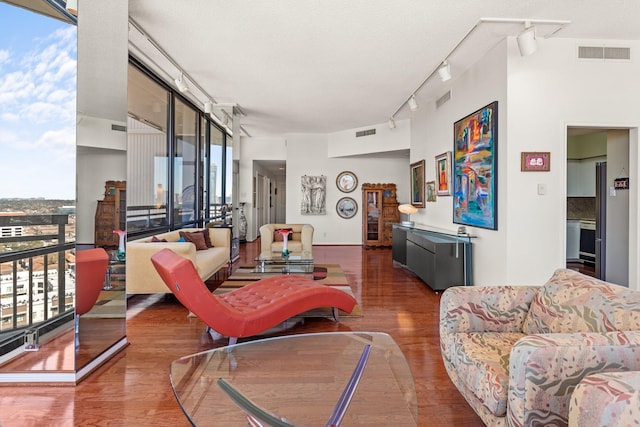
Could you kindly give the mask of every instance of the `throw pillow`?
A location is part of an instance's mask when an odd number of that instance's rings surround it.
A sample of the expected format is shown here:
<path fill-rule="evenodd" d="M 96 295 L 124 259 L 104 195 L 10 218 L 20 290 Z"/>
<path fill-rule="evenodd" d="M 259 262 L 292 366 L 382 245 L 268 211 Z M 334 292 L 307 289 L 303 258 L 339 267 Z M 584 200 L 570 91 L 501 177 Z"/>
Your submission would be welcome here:
<path fill-rule="evenodd" d="M 204 239 L 204 235 L 200 232 L 186 232 L 180 231 L 180 236 L 185 239 L 185 241 L 192 243 L 196 246 L 196 250 L 204 250 L 208 249 Z"/>
<path fill-rule="evenodd" d="M 186 242 L 185 238 L 184 237 L 180 237 L 177 241 L 178 242 Z"/>
<path fill-rule="evenodd" d="M 152 242 L 167 242 L 167 240 L 163 238 L 164 239 L 161 239 L 156 236 L 152 236 L 151 241 Z"/>
<path fill-rule="evenodd" d="M 274 241 L 282 241 L 284 240 L 283 235 L 278 232 L 281 230 L 286 230 L 290 231 L 290 233 L 288 239 L 289 240 L 291 240 L 291 236 L 293 232 L 294 231 L 290 228 L 285 228 L 283 229 L 276 229 L 274 232 Z"/>
<path fill-rule="evenodd" d="M 205 242 L 207 247 L 210 248 L 214 247 L 213 243 L 211 242 L 209 230 L 208 229 L 204 229 L 200 232 L 203 234 Z"/>

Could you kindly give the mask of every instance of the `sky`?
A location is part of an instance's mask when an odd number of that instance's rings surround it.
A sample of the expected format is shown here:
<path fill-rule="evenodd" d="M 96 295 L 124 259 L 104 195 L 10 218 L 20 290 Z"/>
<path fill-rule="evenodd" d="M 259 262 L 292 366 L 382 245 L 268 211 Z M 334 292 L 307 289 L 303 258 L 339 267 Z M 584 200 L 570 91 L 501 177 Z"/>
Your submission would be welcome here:
<path fill-rule="evenodd" d="M 0 2 L 0 198 L 24 198 L 39 197 L 49 199 L 75 199 L 76 157 L 75 152 L 77 43 L 76 26 Z"/>

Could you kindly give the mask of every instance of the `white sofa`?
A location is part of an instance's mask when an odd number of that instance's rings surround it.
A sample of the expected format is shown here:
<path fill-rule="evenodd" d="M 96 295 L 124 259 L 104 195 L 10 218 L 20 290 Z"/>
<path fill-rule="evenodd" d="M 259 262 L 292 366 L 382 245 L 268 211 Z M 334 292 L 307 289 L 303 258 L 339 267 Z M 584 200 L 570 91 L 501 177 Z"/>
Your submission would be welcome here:
<path fill-rule="evenodd" d="M 261 254 L 268 254 L 272 252 L 282 252 L 283 246 L 283 241 L 275 241 L 274 232 L 279 229 L 291 229 L 292 233 L 288 237 L 288 250 L 292 252 L 307 252 L 311 256 L 312 250 L 314 227 L 309 224 L 266 224 L 260 227 L 261 250 Z"/>
<path fill-rule="evenodd" d="M 169 248 L 178 254 L 191 260 L 203 280 L 207 280 L 223 267 L 228 265 L 230 258 L 231 228 L 207 228 L 213 247 L 202 250 L 196 250 L 196 246 L 190 242 L 179 242 L 180 236 L 180 231 L 187 232 L 201 231 L 201 229 L 188 228 L 190 229 L 176 230 L 128 242 L 126 248 L 126 289 L 128 294 L 141 294 L 164 293 L 170 292 L 169 288 L 165 285 L 150 261 L 151 256 L 162 249 Z M 152 241 L 154 237 L 161 240 L 166 238 L 167 242 L 156 242 Z"/>

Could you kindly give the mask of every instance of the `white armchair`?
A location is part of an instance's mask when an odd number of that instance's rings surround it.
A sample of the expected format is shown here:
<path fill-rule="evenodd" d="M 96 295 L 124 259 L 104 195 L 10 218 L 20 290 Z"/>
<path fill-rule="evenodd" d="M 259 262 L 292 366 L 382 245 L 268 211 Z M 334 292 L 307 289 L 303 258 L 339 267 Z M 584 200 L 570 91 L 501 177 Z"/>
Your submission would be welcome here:
<path fill-rule="evenodd" d="M 266 224 L 260 227 L 261 249 L 261 253 L 265 254 L 272 252 L 281 252 L 283 248 L 283 241 L 275 239 L 275 231 L 281 229 L 291 229 L 292 231 L 288 238 L 288 249 L 292 252 L 308 253 L 309 256 L 312 256 L 312 250 L 314 227 L 309 224 Z"/>

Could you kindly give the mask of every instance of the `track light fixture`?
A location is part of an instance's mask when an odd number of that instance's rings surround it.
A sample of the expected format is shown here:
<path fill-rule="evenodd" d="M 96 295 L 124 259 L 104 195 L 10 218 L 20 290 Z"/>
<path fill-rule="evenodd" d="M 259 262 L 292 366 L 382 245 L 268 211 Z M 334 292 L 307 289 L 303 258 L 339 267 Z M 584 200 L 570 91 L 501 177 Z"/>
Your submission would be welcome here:
<path fill-rule="evenodd" d="M 391 117 L 388 122 L 388 125 L 390 129 L 394 129 L 396 128 L 396 124 L 394 119 L 395 118 Z"/>
<path fill-rule="evenodd" d="M 411 96 L 407 102 L 409 106 L 411 111 L 416 111 L 418 108 L 418 104 L 415 97 L 415 94 Z"/>
<path fill-rule="evenodd" d="M 76 16 L 77 16 L 78 12 L 77 10 L 78 8 L 78 0 L 67 0 L 66 2 L 65 9 L 72 14 Z"/>
<path fill-rule="evenodd" d="M 213 111 L 214 105 L 212 101 L 209 98 L 204 104 L 204 109 L 205 113 L 209 114 L 214 112 Z"/>
<path fill-rule="evenodd" d="M 450 67 L 449 63 L 445 60 L 439 68 L 438 73 L 442 82 L 445 82 L 451 79 L 452 75 L 451 74 Z"/>
<path fill-rule="evenodd" d="M 184 93 L 188 91 L 189 91 L 189 87 L 184 78 L 183 74 L 181 74 L 180 77 L 175 79 L 175 83 L 180 92 Z"/>
<path fill-rule="evenodd" d="M 537 43 L 535 35 L 535 27 L 531 26 L 529 22 L 526 22 L 524 31 L 520 33 L 517 37 L 517 43 L 519 50 L 521 56 L 527 56 L 533 54 L 537 49 Z"/>

